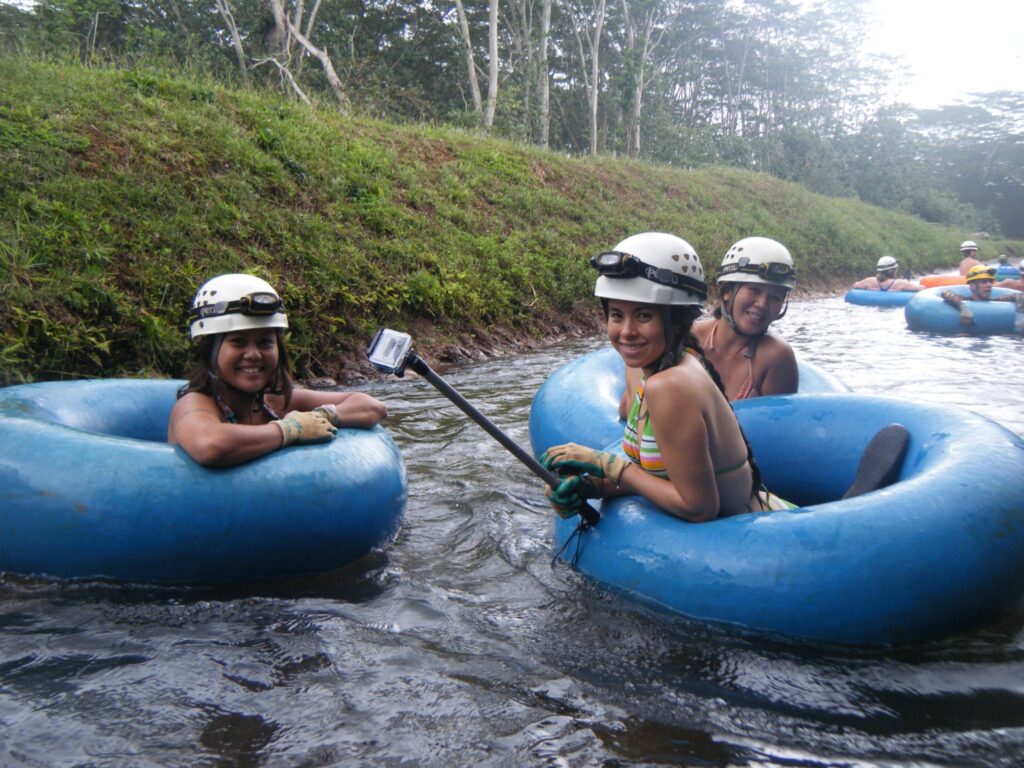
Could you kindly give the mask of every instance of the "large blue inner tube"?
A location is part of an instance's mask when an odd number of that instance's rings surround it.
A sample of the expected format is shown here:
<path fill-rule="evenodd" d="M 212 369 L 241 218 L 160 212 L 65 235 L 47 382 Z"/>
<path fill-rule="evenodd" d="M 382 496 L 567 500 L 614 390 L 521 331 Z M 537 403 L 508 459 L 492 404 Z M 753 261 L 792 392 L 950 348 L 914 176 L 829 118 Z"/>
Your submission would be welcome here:
<path fill-rule="evenodd" d="M 1024 588 L 1024 505 L 1019 482 L 1024 473 L 1024 440 L 989 419 L 954 408 L 842 392 L 757 398 L 733 404 L 770 490 L 801 506 L 796 510 L 746 514 L 702 524 L 683 523 L 638 496 L 603 501 L 601 521 L 577 535 L 577 519 L 555 521 L 553 545 L 561 556 L 604 585 L 645 602 L 685 616 L 803 640 L 860 645 L 884 645 L 934 637 L 968 628 L 1020 603 Z M 608 361 L 585 356 L 556 371 L 540 389 L 529 416 L 531 439 L 535 453 L 567 440 L 614 449 L 621 437 L 621 422 L 613 418 L 619 385 L 609 384 Z M 855 478 L 862 451 L 877 431 L 894 422 L 906 426 L 911 441 L 898 482 L 886 488 L 840 501 Z M 590 430 L 593 424 L 613 425 L 619 433 L 611 439 Z M 588 390 L 585 383 L 596 379 L 598 389 L 600 396 Z"/>
<path fill-rule="evenodd" d="M 344 566 L 391 540 L 398 530 L 406 507 L 405 466 L 390 434 L 382 428 L 340 430 L 336 439 L 328 444 L 290 447 L 232 468 L 201 468 L 179 448 L 165 443 L 168 416 L 181 380 L 99 380 L 21 385 L 0 390 L 0 571 L 78 578 L 99 577 L 146 582 L 197 583 L 262 579 L 320 572 Z"/>
<path fill-rule="evenodd" d="M 862 289 L 849 289 L 844 296 L 846 302 L 858 305 L 890 307 L 903 306 L 912 298 L 915 292 L 911 291 L 877 291 Z"/>
<path fill-rule="evenodd" d="M 974 317 L 974 323 L 970 326 L 961 326 L 959 310 L 942 300 L 942 292 L 950 291 L 964 298 L 970 297 L 970 287 L 966 285 L 954 285 L 926 289 L 916 293 L 904 308 L 906 323 L 911 330 L 944 334 L 968 333 L 978 335 L 1013 334 L 1016 310 L 1014 302 L 967 301 Z M 1020 293 L 1011 289 L 992 287 L 992 298 Z"/>

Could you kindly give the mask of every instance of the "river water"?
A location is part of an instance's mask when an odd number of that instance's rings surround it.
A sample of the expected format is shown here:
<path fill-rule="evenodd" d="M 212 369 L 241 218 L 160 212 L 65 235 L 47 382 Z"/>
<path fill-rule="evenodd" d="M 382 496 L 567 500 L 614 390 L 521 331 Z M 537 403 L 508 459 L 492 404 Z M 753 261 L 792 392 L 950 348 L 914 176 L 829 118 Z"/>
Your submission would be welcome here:
<path fill-rule="evenodd" d="M 285 583 L 212 589 L 163 588 L 0 577 L 0 765 L 6 766 L 916 766 L 1018 766 L 1024 763 L 1024 610 L 967 634 L 895 649 L 857 650 L 792 645 L 658 614 L 599 589 L 563 565 L 551 567 L 550 516 L 539 485 L 524 467 L 424 381 L 412 378 L 375 381 L 364 387 L 390 403 L 389 424 L 408 464 L 410 493 L 406 522 L 393 547 L 344 571 Z M 976 409 L 1024 435 L 1024 341 L 1010 337 L 948 338 L 913 334 L 905 329 L 902 310 L 854 306 L 829 298 L 794 303 L 777 328 L 803 358 L 836 374 L 856 390 Z M 597 339 L 445 370 L 444 378 L 519 443 L 528 445 L 527 420 L 531 397 L 553 367 L 604 342 Z"/>

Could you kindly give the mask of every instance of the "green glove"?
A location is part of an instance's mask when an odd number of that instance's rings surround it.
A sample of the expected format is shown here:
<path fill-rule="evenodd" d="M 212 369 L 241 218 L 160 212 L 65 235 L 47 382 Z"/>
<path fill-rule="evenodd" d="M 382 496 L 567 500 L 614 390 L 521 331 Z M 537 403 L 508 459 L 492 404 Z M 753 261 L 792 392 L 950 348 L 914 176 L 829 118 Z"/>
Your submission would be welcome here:
<path fill-rule="evenodd" d="M 313 411 L 309 412 L 291 411 L 283 418 L 272 422 L 281 429 L 283 436 L 282 447 L 294 444 L 325 442 L 334 439 L 337 429 L 324 414 Z"/>
<path fill-rule="evenodd" d="M 607 478 L 618 486 L 622 474 L 630 463 L 628 459 L 608 452 L 599 451 L 573 443 L 569 443 L 548 449 L 541 457 L 541 463 L 547 468 L 560 474 L 588 474 L 601 478 Z"/>
<path fill-rule="evenodd" d="M 584 477 L 577 475 L 573 475 L 564 479 L 557 488 L 546 487 L 545 493 L 551 505 L 557 514 L 565 520 L 579 514 L 581 510 L 586 504 L 587 499 L 600 497 L 601 493 L 594 483 Z"/>

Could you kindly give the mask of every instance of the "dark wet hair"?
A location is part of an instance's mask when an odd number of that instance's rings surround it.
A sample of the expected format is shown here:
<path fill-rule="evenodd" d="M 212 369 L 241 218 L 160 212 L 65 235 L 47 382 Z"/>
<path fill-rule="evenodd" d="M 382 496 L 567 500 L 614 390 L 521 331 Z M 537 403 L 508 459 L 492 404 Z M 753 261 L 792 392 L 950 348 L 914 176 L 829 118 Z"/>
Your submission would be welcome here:
<path fill-rule="evenodd" d="M 177 399 L 191 392 L 196 392 L 214 397 L 220 394 L 223 387 L 231 387 L 223 382 L 216 362 L 224 339 L 229 333 L 202 335 L 194 348 L 197 359 L 196 365 L 191 372 L 187 381 L 177 392 Z M 261 406 L 266 393 L 284 395 L 286 406 L 290 401 L 294 386 L 291 374 L 289 359 L 284 342 L 284 330 L 274 328 L 278 354 L 278 363 L 267 386 L 258 393 Z"/>

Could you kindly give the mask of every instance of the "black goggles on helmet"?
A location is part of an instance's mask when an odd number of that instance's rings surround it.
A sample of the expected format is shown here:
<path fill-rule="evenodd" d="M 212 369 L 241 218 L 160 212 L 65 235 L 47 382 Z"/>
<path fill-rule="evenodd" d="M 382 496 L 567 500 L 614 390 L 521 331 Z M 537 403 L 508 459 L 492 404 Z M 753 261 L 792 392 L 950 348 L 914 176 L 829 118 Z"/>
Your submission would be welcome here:
<path fill-rule="evenodd" d="M 655 267 L 630 254 L 617 251 L 605 251 L 591 258 L 589 263 L 603 276 L 615 279 L 624 279 L 640 277 L 659 284 L 695 293 L 703 300 L 707 295 L 707 288 L 704 282 L 696 278 L 680 274 L 669 269 Z"/>
<path fill-rule="evenodd" d="M 189 317 L 191 321 L 235 313 L 253 316 L 262 316 L 271 315 L 283 311 L 283 302 L 280 297 L 273 293 L 267 292 L 255 292 L 234 301 L 222 301 L 193 308 Z"/>
<path fill-rule="evenodd" d="M 795 279 L 795 268 L 788 264 L 780 262 L 765 262 L 756 265 L 751 264 L 749 256 L 742 256 L 735 262 L 722 266 L 720 270 L 720 276 L 736 273 L 754 274 L 766 280 L 773 282 L 782 282 Z"/>

